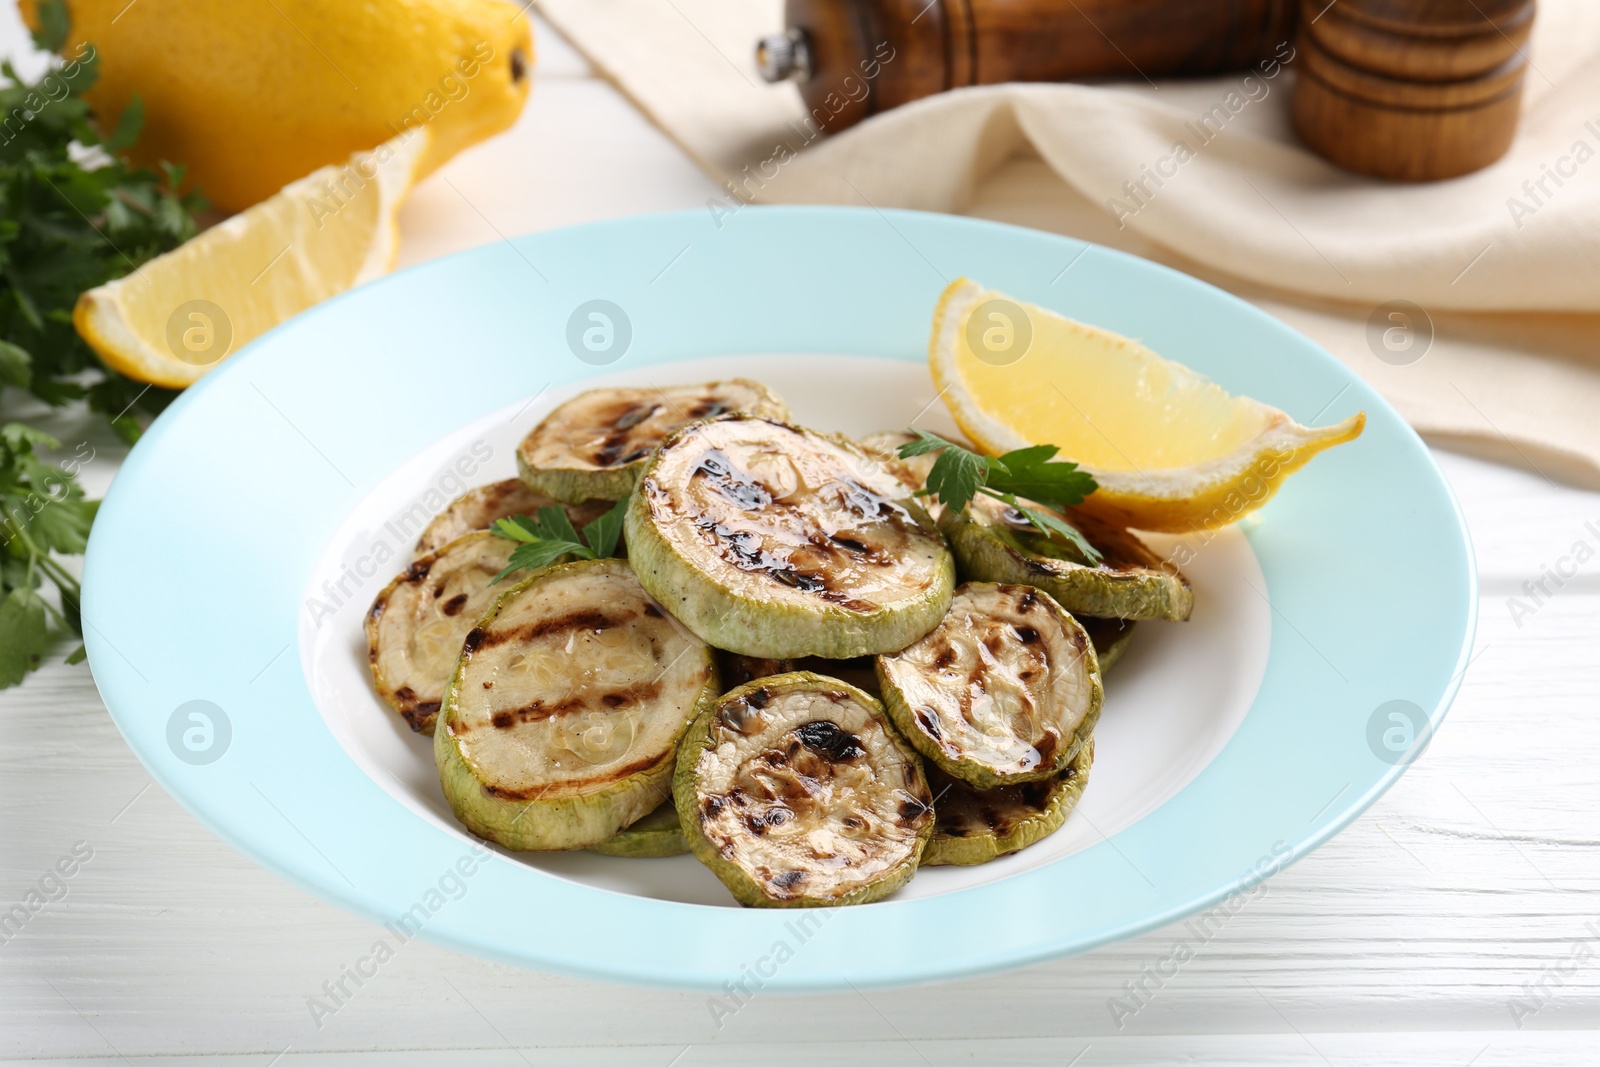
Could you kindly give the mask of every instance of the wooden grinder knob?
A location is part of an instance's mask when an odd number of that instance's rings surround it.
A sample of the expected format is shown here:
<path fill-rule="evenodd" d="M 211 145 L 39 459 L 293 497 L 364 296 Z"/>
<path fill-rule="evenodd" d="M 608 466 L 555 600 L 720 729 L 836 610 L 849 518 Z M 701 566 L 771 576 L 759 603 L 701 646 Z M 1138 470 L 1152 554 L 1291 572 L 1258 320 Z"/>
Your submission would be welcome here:
<path fill-rule="evenodd" d="M 1292 115 L 1295 128 L 1309 146 L 1336 164 L 1363 174 L 1403 181 L 1435 180 L 1463 175 L 1492 163 L 1507 151 L 1517 126 L 1527 60 L 1524 49 L 1534 20 L 1535 0 L 1337 0 L 1302 0 Z"/>

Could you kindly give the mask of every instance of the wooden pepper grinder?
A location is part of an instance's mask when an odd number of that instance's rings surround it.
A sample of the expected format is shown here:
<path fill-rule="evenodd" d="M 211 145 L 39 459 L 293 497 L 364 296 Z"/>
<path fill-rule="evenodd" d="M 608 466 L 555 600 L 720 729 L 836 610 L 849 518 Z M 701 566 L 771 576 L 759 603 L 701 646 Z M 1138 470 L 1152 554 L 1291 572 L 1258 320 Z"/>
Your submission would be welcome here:
<path fill-rule="evenodd" d="M 1059 81 L 1098 76 L 1148 77 L 1207 74 L 1242 68 L 1270 57 L 1278 47 L 1288 55 L 1297 0 L 786 0 L 786 33 L 765 38 L 757 44 L 757 65 L 766 81 L 796 80 L 813 120 L 827 132 L 836 132 L 880 112 L 948 89 L 1016 81 Z"/>
<path fill-rule="evenodd" d="M 1296 130 L 1309 146 L 1336 164 L 1364 174 L 1404 181 L 1444 179 L 1475 171 L 1499 159 L 1509 147 L 1517 125 L 1527 61 L 1525 50 L 1535 15 L 1535 0 L 1344 0 L 1324 8 L 1325 0 L 1303 0 L 1292 114 Z"/>
<path fill-rule="evenodd" d="M 1295 128 L 1310 147 L 1341 167 L 1398 181 L 1454 177 L 1494 162 L 1508 149 L 1518 117 L 1534 0 L 1162 0 L 786 0 L 787 32 L 762 39 L 757 46 L 757 64 L 766 81 L 795 80 L 814 123 L 824 132 L 837 132 L 875 114 L 947 89 L 1013 81 L 1061 81 L 1087 77 L 1207 75 L 1295 57 L 1299 73 L 1292 105 Z"/>

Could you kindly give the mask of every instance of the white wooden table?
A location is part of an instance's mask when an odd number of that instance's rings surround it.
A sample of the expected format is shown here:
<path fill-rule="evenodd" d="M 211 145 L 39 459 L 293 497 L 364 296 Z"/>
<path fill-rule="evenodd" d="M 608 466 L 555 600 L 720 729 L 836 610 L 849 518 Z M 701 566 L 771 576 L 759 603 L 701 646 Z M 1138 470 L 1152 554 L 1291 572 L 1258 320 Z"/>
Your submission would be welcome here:
<path fill-rule="evenodd" d="M 372 944 L 376 928 L 287 884 L 227 847 L 154 785 L 110 722 L 87 669 L 53 662 L 21 687 L 0 694 L 0 911 L 18 901 L 75 846 L 92 854 L 65 883 L 68 892 L 0 946 L 0 1057 L 65 1062 L 356 1064 L 873 1064 L 1310 1064 L 1503 1065 L 1600 1063 L 1600 559 L 1588 563 L 1533 615 L 1514 623 L 1507 600 L 1580 541 L 1600 550 L 1600 495 L 1549 484 L 1541 477 L 1442 452 L 1437 455 L 1469 516 L 1483 585 L 1477 656 L 1444 728 L 1402 781 L 1351 828 L 1280 875 L 1118 1028 L 1107 1001 L 1169 953 L 1179 927 L 1027 970 L 922 989 L 815 997 L 762 996 L 717 1029 L 703 995 L 623 988 L 532 973 L 413 942 L 332 1017 L 315 1024 L 306 1000 Z M 537 89 L 517 130 L 456 160 L 418 190 L 403 215 L 406 263 L 524 232 L 621 214 L 702 206 L 717 188 L 550 32 L 542 33 Z M 96 492 L 112 477 L 123 452 L 89 420 L 55 419 L 65 441 L 90 440 L 98 452 L 87 478 Z"/>

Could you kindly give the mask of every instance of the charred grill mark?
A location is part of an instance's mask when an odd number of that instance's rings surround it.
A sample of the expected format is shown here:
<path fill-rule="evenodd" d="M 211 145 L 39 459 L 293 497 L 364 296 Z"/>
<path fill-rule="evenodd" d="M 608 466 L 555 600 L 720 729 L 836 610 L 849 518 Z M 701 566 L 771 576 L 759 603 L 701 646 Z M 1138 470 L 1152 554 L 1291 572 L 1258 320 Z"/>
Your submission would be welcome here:
<path fill-rule="evenodd" d="M 707 396 L 697 401 L 687 412 L 689 419 L 713 418 L 727 413 L 732 410 L 727 403 L 717 400 L 713 397 Z"/>
<path fill-rule="evenodd" d="M 661 410 L 661 405 L 652 403 L 632 405 L 620 415 L 612 421 L 614 430 L 626 431 L 632 429 L 657 413 Z"/>
<path fill-rule="evenodd" d="M 490 719 L 496 728 L 507 729 L 519 723 L 536 723 L 582 711 L 594 709 L 597 703 L 608 709 L 614 709 L 633 704 L 645 703 L 656 698 L 661 692 L 661 681 L 655 680 L 638 683 L 591 698 L 586 695 L 570 697 L 552 704 L 538 698 L 521 707 L 496 711 Z"/>
<path fill-rule="evenodd" d="M 492 629 L 482 635 L 477 646 L 494 647 L 508 642 L 529 643 L 538 639 L 575 630 L 599 631 L 623 625 L 632 619 L 613 619 L 598 611 L 585 610 L 573 612 L 530 624 L 502 629 Z"/>
<path fill-rule="evenodd" d="M 789 891 L 804 880 L 808 873 L 802 869 L 792 869 L 773 876 L 770 880 L 770 884 L 778 890 Z"/>
<path fill-rule="evenodd" d="M 1040 635 L 1038 631 L 1030 626 L 1019 626 L 1014 628 L 1017 636 L 1022 643 L 1026 645 L 1031 645 L 1037 643 L 1040 639 Z"/>
<path fill-rule="evenodd" d="M 763 686 L 756 689 L 747 695 L 745 699 L 749 705 L 758 709 L 764 709 L 770 703 L 771 695 L 770 691 Z"/>
<path fill-rule="evenodd" d="M 591 461 L 598 467 L 610 467 L 632 463 L 649 456 L 660 440 L 661 434 L 640 436 L 633 433 L 635 429 L 664 410 L 661 404 L 647 403 L 628 404 L 610 421 L 611 429 L 591 455 Z"/>
<path fill-rule="evenodd" d="M 846 762 L 856 759 L 865 754 L 865 749 L 857 737 L 828 720 L 815 720 L 799 727 L 794 731 L 802 744 L 821 757 L 834 762 Z"/>
<path fill-rule="evenodd" d="M 645 615 L 654 618 L 664 618 L 663 613 L 659 607 L 653 603 L 647 603 L 643 610 Z"/>
<path fill-rule="evenodd" d="M 826 576 L 821 576 L 796 568 L 791 562 L 765 550 L 758 535 L 754 531 L 741 530 L 708 518 L 696 518 L 693 525 L 728 563 L 743 571 L 762 574 L 778 584 L 804 592 L 852 611 L 865 613 L 877 610 L 878 605 L 849 595 L 831 587 Z"/>
<path fill-rule="evenodd" d="M 580 786 L 586 789 L 598 785 L 619 781 L 661 765 L 674 756 L 670 751 L 663 754 L 649 757 L 625 765 L 603 767 L 600 772 L 579 782 L 563 783 L 569 786 Z M 485 795 L 499 799 L 515 801 L 531 801 L 540 799 L 552 791 L 549 784 L 529 787 L 525 789 L 512 789 L 486 784 L 481 787 Z"/>
<path fill-rule="evenodd" d="M 864 520 L 893 519 L 905 524 L 911 521 L 910 513 L 898 503 L 867 488 L 852 479 L 844 479 L 839 483 L 842 490 L 842 502 L 855 514 Z"/>
<path fill-rule="evenodd" d="M 769 576 L 779 583 L 810 593 L 825 594 L 829 591 L 824 580 L 814 575 L 804 573 L 791 568 L 768 567 Z"/>
<path fill-rule="evenodd" d="M 914 712 L 916 720 L 923 730 L 936 741 L 942 740 L 942 733 L 939 725 L 937 711 L 925 705 L 916 708 Z"/>
<path fill-rule="evenodd" d="M 722 449 L 708 449 L 694 466 L 690 477 L 703 476 L 717 494 L 744 511 L 756 511 L 771 505 L 774 498 L 766 486 L 735 465 Z"/>
<path fill-rule="evenodd" d="M 925 814 L 931 811 L 931 807 L 927 804 L 914 798 L 908 798 L 902 801 L 898 809 L 899 818 L 903 822 L 914 822 Z"/>
<path fill-rule="evenodd" d="M 747 813 L 744 818 L 745 825 L 750 832 L 756 836 L 763 836 L 768 829 L 784 825 L 793 819 L 793 813 L 787 808 L 780 806 L 773 806 L 765 811 Z"/>
<path fill-rule="evenodd" d="M 453 617 L 458 614 L 465 605 L 469 598 L 467 594 L 461 593 L 453 597 L 442 605 L 440 609 L 444 615 Z"/>
<path fill-rule="evenodd" d="M 829 532 L 817 529 L 804 511 L 777 503 L 769 486 L 738 466 L 723 449 L 706 448 L 690 468 L 690 478 L 703 477 L 713 493 L 746 514 L 770 510 L 799 519 L 804 532 L 795 548 L 807 556 L 808 545 L 817 559 L 796 560 L 794 550 L 769 550 L 762 537 L 752 530 L 742 529 L 708 515 L 673 516 L 680 521 L 687 517 L 701 538 L 728 563 L 743 571 L 762 574 L 774 582 L 861 614 L 878 610 L 880 605 L 838 589 L 829 566 L 842 560 L 846 552 L 851 562 L 887 566 L 899 563 L 899 556 L 846 530 Z M 859 521 L 890 520 L 903 527 L 911 522 L 909 513 L 896 503 L 844 478 L 829 484 L 831 489 Z M 668 493 L 651 479 L 642 487 L 653 511 L 672 510 Z"/>
<path fill-rule="evenodd" d="M 419 583 L 427 577 L 434 561 L 430 559 L 424 559 L 412 563 L 405 572 L 404 581 L 414 584 Z"/>
<path fill-rule="evenodd" d="M 955 662 L 956 656 L 955 649 L 940 635 L 940 647 L 933 660 L 933 667 L 937 670 L 942 670 L 948 668 Z"/>
<path fill-rule="evenodd" d="M 433 700 L 416 702 L 401 711 L 402 716 L 416 733 L 426 731 L 441 707 L 440 701 Z"/>
<path fill-rule="evenodd" d="M 480 627 L 475 627 L 466 634 L 463 643 L 463 649 L 465 653 L 470 654 L 476 651 L 484 640 L 485 632 Z"/>
<path fill-rule="evenodd" d="M 1031 611 L 1038 601 L 1036 592 L 1031 588 L 1025 588 L 1017 602 L 1016 609 L 1019 613 L 1025 614 Z"/>

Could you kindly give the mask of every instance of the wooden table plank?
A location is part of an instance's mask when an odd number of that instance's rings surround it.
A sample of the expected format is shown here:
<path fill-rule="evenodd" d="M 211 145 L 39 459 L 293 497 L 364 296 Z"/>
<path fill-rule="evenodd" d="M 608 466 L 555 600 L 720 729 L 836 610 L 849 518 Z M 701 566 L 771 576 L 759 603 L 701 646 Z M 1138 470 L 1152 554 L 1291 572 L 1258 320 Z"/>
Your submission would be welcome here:
<path fill-rule="evenodd" d="M 892 1027 L 932 1040 L 1273 1033 L 1288 1021 L 1304 1031 L 1515 1029 L 1510 1003 L 1546 969 L 1569 960 L 1600 920 L 1600 865 L 1592 813 L 1600 806 L 1600 734 L 1589 725 L 1600 676 L 1600 599 L 1575 595 L 1552 603 L 1537 634 L 1486 615 L 1480 656 L 1444 729 L 1399 785 L 1351 828 L 1286 871 L 1204 945 L 1177 926 L 1079 957 L 1001 975 L 927 988 L 821 997 L 759 997 L 718 1029 L 704 995 L 626 989 L 526 972 L 419 943 L 408 946 L 333 1017 L 316 1026 L 305 1000 L 370 945 L 375 928 L 281 882 L 213 838 L 146 777 L 99 706 L 86 672 L 54 665 L 2 699 L 7 729 L 0 738 L 0 822 L 8 845 L 0 856 L 0 900 L 17 899 L 79 839 L 95 849 L 61 903 L 50 905 L 0 950 L 0 1055 L 105 1054 L 111 1042 L 123 1054 L 385 1048 L 476 1048 L 502 1039 L 532 1046 L 581 1047 L 605 1037 L 620 1044 L 762 1044 L 885 1040 Z M 1525 1027 L 1600 1027 L 1600 966 L 1562 975 Z M 1119 1025 L 1107 1003 L 1149 968 L 1160 970 L 1176 939 L 1192 940 L 1194 957 Z"/>

